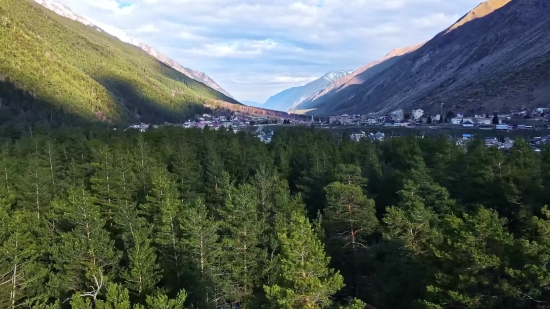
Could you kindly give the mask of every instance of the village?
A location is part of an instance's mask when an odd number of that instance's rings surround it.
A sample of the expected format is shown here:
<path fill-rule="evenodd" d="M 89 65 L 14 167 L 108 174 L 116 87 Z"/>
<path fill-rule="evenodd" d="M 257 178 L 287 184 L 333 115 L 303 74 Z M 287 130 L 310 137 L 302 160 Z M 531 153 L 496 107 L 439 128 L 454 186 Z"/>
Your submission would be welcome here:
<path fill-rule="evenodd" d="M 439 114 L 433 115 L 426 115 L 422 109 L 413 109 L 410 113 L 403 110 L 397 110 L 383 116 L 366 115 L 356 114 L 350 115 L 346 114 L 326 117 L 309 117 L 302 115 L 290 115 L 289 118 L 262 116 L 235 113 L 231 115 L 216 115 L 204 114 L 193 120 L 189 120 L 182 124 L 165 123 L 164 125 L 203 129 L 207 127 L 213 130 L 217 130 L 221 128 L 230 129 L 235 133 L 244 130 L 255 133 L 260 140 L 265 143 L 271 142 L 274 134 L 273 130 L 263 128 L 274 126 L 310 126 L 328 129 L 350 126 L 368 126 L 386 128 L 424 128 L 432 130 L 445 128 L 490 130 L 501 131 L 550 129 L 550 108 L 538 108 L 531 111 L 524 110 L 505 113 L 494 112 L 492 116 L 488 114 L 476 114 L 469 116 L 462 112 L 448 112 L 443 116 Z M 380 132 L 367 134 L 363 131 L 356 129 L 351 135 L 352 139 L 357 141 L 363 138 L 369 138 L 373 140 L 381 140 L 385 139 L 385 133 Z M 511 138 L 499 141 L 495 138 L 487 138 L 486 145 L 503 149 L 509 149 L 513 144 Z M 158 125 L 142 124 L 132 125 L 125 129 L 137 129 L 144 133 L 147 129 L 160 127 Z M 451 138 L 458 144 L 465 144 L 472 138 L 473 134 L 465 133 L 460 137 Z M 550 143 L 550 137 L 541 137 L 532 141 L 533 146 Z"/>
<path fill-rule="evenodd" d="M 329 116 L 328 124 L 333 125 L 377 125 L 387 127 L 416 127 L 420 125 L 449 125 L 460 126 L 466 128 L 493 129 L 498 130 L 521 129 L 530 129 L 534 128 L 534 124 L 526 124 L 521 122 L 529 122 L 538 121 L 542 123 L 550 122 L 550 108 L 537 108 L 532 111 L 524 109 L 520 111 L 511 111 L 507 113 L 496 112 L 491 115 L 487 114 L 476 114 L 468 116 L 464 112 L 458 111 L 454 112 L 450 111 L 445 114 L 426 115 L 422 109 L 414 109 L 409 113 L 401 109 L 382 116 L 375 116 L 372 114 L 361 115 L 361 114 L 348 115 L 348 114 Z M 548 127 L 548 125 L 544 124 L 542 125 Z"/>

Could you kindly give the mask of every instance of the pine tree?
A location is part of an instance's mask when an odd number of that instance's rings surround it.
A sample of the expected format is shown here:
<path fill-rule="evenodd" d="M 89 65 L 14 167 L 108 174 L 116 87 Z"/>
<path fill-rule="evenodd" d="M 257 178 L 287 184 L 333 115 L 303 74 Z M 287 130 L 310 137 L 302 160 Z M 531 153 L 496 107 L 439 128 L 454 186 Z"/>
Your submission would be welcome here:
<path fill-rule="evenodd" d="M 266 252 L 260 246 L 261 237 L 265 230 L 265 222 L 262 221 L 258 212 L 258 202 L 253 188 L 249 185 L 243 185 L 238 188 L 230 187 L 226 199 L 224 208 L 219 210 L 219 215 L 222 220 L 222 236 L 222 267 L 224 271 L 222 289 L 230 300 L 239 301 L 243 308 L 247 308 L 254 294 L 254 290 L 263 274 L 262 270 L 266 263 Z"/>
<path fill-rule="evenodd" d="M 303 212 L 298 212 L 293 214 L 288 225 L 281 226 L 278 235 L 281 246 L 281 250 L 278 256 L 275 284 L 264 287 L 270 308 L 293 309 L 302 308 L 306 309 L 327 308 L 332 304 L 331 296 L 344 286 L 343 279 L 340 274 L 328 268 L 329 260 L 325 255 L 322 243 L 316 236 L 311 226 Z"/>
<path fill-rule="evenodd" d="M 93 303 L 100 294 L 113 275 L 119 263 L 120 255 L 116 250 L 108 232 L 103 229 L 104 221 L 101 217 L 100 208 L 95 202 L 90 194 L 80 187 L 74 187 L 69 190 L 69 196 L 65 199 L 58 199 L 53 202 L 54 213 L 51 219 L 57 221 L 56 227 L 60 230 L 59 239 L 52 249 L 52 256 L 56 273 L 49 284 L 61 295 L 69 291 L 79 292 L 82 297 L 91 298 Z"/>
<path fill-rule="evenodd" d="M 6 200 L 2 200 L 0 195 L 0 307 L 13 309 L 32 304 L 37 299 L 44 297 L 43 288 L 47 274 L 47 266 L 40 261 L 44 258 L 44 242 L 47 238 L 45 237 L 41 228 L 41 222 L 33 213 L 24 210 L 16 211 L 12 210 L 10 204 Z"/>
<path fill-rule="evenodd" d="M 378 221 L 375 215 L 375 210 L 374 201 L 367 198 L 363 193 L 360 186 L 352 184 L 343 184 L 336 181 L 325 188 L 327 199 L 327 205 L 323 222 L 327 232 L 332 253 L 339 254 L 338 261 L 340 265 L 350 265 L 348 269 L 341 269 L 345 277 L 351 277 L 352 296 L 357 296 L 357 292 L 360 255 L 365 252 L 367 245 L 367 238 L 374 230 L 378 226 Z"/>
<path fill-rule="evenodd" d="M 28 210 L 34 210 L 37 218 L 41 218 L 48 210 L 50 202 L 53 196 L 51 172 L 49 162 L 43 155 L 41 145 L 37 139 L 32 139 L 27 146 L 30 147 L 28 156 L 23 157 L 26 163 L 22 171 L 19 175 L 17 190 L 20 194 L 20 200 L 18 204 Z"/>
<path fill-rule="evenodd" d="M 179 199 L 177 190 L 171 174 L 160 168 L 156 168 L 153 173 L 152 188 L 151 194 L 148 199 L 148 204 L 144 206 L 148 220 L 154 224 L 154 241 L 157 247 L 161 267 L 164 272 L 164 277 L 175 286 L 181 285 L 182 268 L 183 264 L 181 257 L 181 240 L 180 219 L 182 208 L 181 200 Z"/>
<path fill-rule="evenodd" d="M 182 233 L 181 247 L 185 260 L 188 265 L 188 277 L 194 281 L 190 289 L 192 302 L 199 308 L 215 308 L 217 300 L 220 292 L 218 286 L 220 280 L 224 280 L 218 276 L 222 271 L 220 268 L 220 259 L 221 251 L 218 234 L 219 224 L 210 216 L 206 207 L 200 199 L 194 203 L 187 206 L 184 210 L 181 216 L 181 224 L 180 228 Z"/>
<path fill-rule="evenodd" d="M 172 172 L 176 175 L 176 179 L 178 186 L 178 190 L 180 194 L 181 204 L 186 203 L 194 200 L 202 189 L 200 181 L 201 169 L 200 163 L 195 154 L 188 143 L 180 141 L 177 149 L 172 160 Z"/>
<path fill-rule="evenodd" d="M 122 278 L 126 281 L 126 285 L 130 291 L 139 296 L 143 296 L 152 291 L 160 279 L 159 268 L 155 251 L 152 245 L 152 228 L 148 226 L 144 219 L 137 216 L 134 206 L 125 202 L 120 207 L 117 216 L 117 220 L 118 224 L 123 231 L 122 237 L 124 241 L 124 245 L 128 261 L 128 268 L 122 273 Z"/>

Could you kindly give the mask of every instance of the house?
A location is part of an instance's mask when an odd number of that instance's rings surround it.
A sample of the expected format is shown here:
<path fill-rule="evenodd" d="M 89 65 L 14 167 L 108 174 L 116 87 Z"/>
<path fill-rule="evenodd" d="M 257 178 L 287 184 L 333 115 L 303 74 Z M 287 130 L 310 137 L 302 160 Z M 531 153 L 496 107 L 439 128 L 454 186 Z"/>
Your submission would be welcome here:
<path fill-rule="evenodd" d="M 354 130 L 350 137 L 352 140 L 359 141 L 360 139 L 365 137 L 365 132 L 360 130 Z"/>
<path fill-rule="evenodd" d="M 462 124 L 463 118 L 464 117 L 455 117 L 451 119 L 451 124 L 455 125 L 459 125 Z"/>
<path fill-rule="evenodd" d="M 377 120 L 373 118 L 370 118 L 366 120 L 366 123 L 369 125 L 375 125 L 377 122 Z"/>
<path fill-rule="evenodd" d="M 488 125 L 492 124 L 492 119 L 488 118 L 476 118 L 476 121 L 478 125 Z"/>
<path fill-rule="evenodd" d="M 471 128 L 475 126 L 474 125 L 473 119 L 465 118 L 463 118 L 462 125 L 463 127 L 467 127 Z"/>
<path fill-rule="evenodd" d="M 372 140 L 376 140 L 383 141 L 385 136 L 385 134 L 380 132 L 375 133 L 377 134 L 372 134 L 371 132 L 371 138 Z"/>
<path fill-rule="evenodd" d="M 397 110 L 390 113 L 390 115 L 391 119 L 395 121 L 402 121 L 400 120 L 404 119 L 404 111 L 402 110 Z"/>
<path fill-rule="evenodd" d="M 338 121 L 338 117 L 336 116 L 329 116 L 329 124 L 334 124 Z"/>
<path fill-rule="evenodd" d="M 456 117 L 461 118 L 463 118 L 465 114 L 463 112 L 459 111 L 458 111 L 455 113 Z"/>
<path fill-rule="evenodd" d="M 344 114 L 340 116 L 340 120 L 341 124 L 346 124 L 350 123 L 350 116 L 346 114 Z"/>
<path fill-rule="evenodd" d="M 422 109 L 415 109 L 417 110 L 412 110 L 411 118 L 415 119 L 416 120 L 420 119 L 423 116 L 424 112 Z"/>
<path fill-rule="evenodd" d="M 221 126 L 228 128 L 233 126 L 233 122 L 231 121 L 222 121 L 221 124 Z"/>

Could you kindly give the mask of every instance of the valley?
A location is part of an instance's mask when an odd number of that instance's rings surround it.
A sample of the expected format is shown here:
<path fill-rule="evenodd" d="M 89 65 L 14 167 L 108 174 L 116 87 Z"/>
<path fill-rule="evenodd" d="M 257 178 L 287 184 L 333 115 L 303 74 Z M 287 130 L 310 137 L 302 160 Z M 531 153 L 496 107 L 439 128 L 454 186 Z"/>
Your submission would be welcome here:
<path fill-rule="evenodd" d="M 545 0 L 488 0 L 474 7 L 475 0 L 353 1 L 131 0 L 0 0 L 0 309 L 524 309 L 550 309 L 550 39 L 550 3 Z"/>

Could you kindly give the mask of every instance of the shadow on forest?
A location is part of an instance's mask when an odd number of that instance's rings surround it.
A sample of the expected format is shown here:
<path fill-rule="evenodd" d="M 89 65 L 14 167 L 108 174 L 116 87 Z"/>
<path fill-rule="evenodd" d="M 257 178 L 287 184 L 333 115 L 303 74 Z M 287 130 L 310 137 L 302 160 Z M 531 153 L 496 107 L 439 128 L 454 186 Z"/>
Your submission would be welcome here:
<path fill-rule="evenodd" d="M 71 126 L 85 126 L 130 123 L 142 121 L 146 123 L 181 122 L 210 110 L 202 105 L 203 99 L 198 97 L 192 102 L 185 102 L 177 97 L 173 98 L 174 106 L 164 105 L 157 100 L 154 95 L 144 93 L 131 82 L 117 77 L 103 77 L 95 79 L 106 88 L 117 103 L 115 109 L 121 119 L 103 119 L 91 111 L 85 114 L 69 110 L 70 102 L 54 101 L 36 97 L 32 91 L 23 90 L 10 81 L 0 81 L 0 126 L 12 125 L 25 127 L 43 124 L 52 127 L 57 127 L 62 125 Z M 169 98 L 170 93 L 164 95 Z"/>
<path fill-rule="evenodd" d="M 55 127 L 62 124 L 74 126 L 86 126 L 98 123 L 80 115 L 66 111 L 62 105 L 35 97 L 34 93 L 19 88 L 9 81 L 0 81 L 0 126 L 12 125 L 19 126 L 31 126 L 40 123 L 48 124 Z"/>

